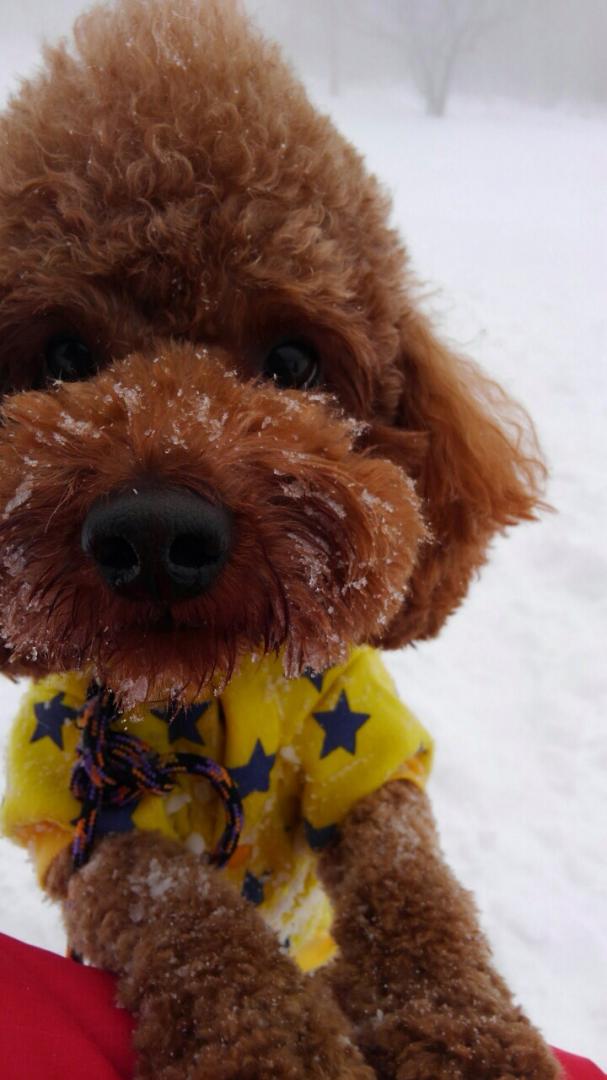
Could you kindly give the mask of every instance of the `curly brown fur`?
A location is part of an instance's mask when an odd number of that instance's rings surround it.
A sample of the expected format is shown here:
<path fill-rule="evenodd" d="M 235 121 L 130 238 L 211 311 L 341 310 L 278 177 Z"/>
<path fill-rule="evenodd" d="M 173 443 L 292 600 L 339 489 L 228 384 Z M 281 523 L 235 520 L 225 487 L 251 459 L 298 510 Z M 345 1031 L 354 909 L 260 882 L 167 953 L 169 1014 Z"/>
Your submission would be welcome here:
<path fill-rule="evenodd" d="M 0 536 L 4 542 L 3 623 L 15 653 L 35 658 L 49 670 L 94 667 L 99 677 L 119 689 L 138 683 L 140 696 L 162 699 L 177 688 L 194 695 L 217 672 L 228 679 L 236 661 L 258 646 L 264 652 L 285 646 L 284 668 L 295 673 L 310 665 L 315 671 L 342 657 L 346 643 L 378 632 L 399 607 L 423 533 L 417 497 L 402 471 L 392 464 L 353 453 L 353 423 L 338 416 L 322 394 L 302 396 L 237 379 L 226 366 L 229 358 L 218 349 L 198 349 L 174 344 L 159 352 L 157 364 L 136 353 L 88 382 L 63 384 L 53 394 L 41 391 L 16 395 L 5 404 L 4 439 L 0 438 L 0 500 L 6 507 L 24 485 L 29 495 L 0 522 Z M 235 538 L 228 563 L 213 591 L 173 606 L 177 627 L 171 636 L 157 629 L 166 605 L 151 599 L 136 604 L 101 588 L 97 568 L 81 547 L 82 520 L 98 498 L 110 492 L 144 487 L 150 480 L 195 491 L 231 507 Z M 167 403 L 180 401 L 178 409 L 167 409 Z"/>
<path fill-rule="evenodd" d="M 319 999 L 310 983 L 281 951 L 277 940 L 254 909 L 214 872 L 173 842 L 149 832 L 104 840 L 88 865 L 70 878 L 63 910 L 71 944 L 98 965 L 119 975 L 119 1002 L 137 1015 L 138 1076 L 143 1080 L 311 1080 L 372 1080 L 373 1075 L 350 1040 L 347 1022 L 329 998 Z"/>
<path fill-rule="evenodd" d="M 496 385 L 438 341 L 418 309 L 404 251 L 388 220 L 389 203 L 353 148 L 314 110 L 280 58 L 227 0 L 125 0 L 115 8 L 97 7 L 76 24 L 75 43 L 48 50 L 45 70 L 24 85 L 0 121 L 0 379 L 7 395 L 0 438 L 0 634 L 3 663 L 16 674 L 87 668 L 126 701 L 171 695 L 191 700 L 210 680 L 220 687 L 243 655 L 281 649 L 288 674 L 326 667 L 358 641 L 394 646 L 436 633 L 461 600 L 496 531 L 534 516 L 544 473 L 530 422 Z M 52 866 L 46 886 L 55 897 L 68 892 L 66 914 L 73 945 L 120 975 L 122 1000 L 138 1011 L 142 1076 L 361 1077 L 371 1075 L 347 1041 L 347 1025 L 327 994 L 318 999 L 250 908 L 198 862 L 155 836 L 104 840 L 89 868 L 72 877 L 63 857 Z M 337 932 L 343 952 L 329 977 L 379 1075 L 387 1077 L 549 1077 L 553 1068 L 534 1031 L 521 1019 L 489 964 L 468 903 L 438 859 L 423 803 L 400 786 L 355 810 L 325 872 L 338 906 Z M 106 588 L 80 544 L 82 524 L 97 499 L 152 484 L 185 488 L 226 506 L 236 522 L 231 556 L 209 593 L 164 607 L 152 599 L 132 604 Z M 308 340 L 320 357 L 322 383 L 314 392 L 282 391 L 260 377 L 268 350 L 284 338 Z M 45 368 L 47 343 L 56 333 L 78 335 L 96 357 L 89 380 L 54 386 Z M 409 835 L 419 838 L 416 859 L 403 859 L 403 837 L 387 812 L 397 802 Z M 146 889 L 154 859 L 174 880 L 170 897 Z"/>
<path fill-rule="evenodd" d="M 426 452 L 419 467 L 408 468 L 422 501 L 433 542 L 422 549 L 410 583 L 410 595 L 391 625 L 375 641 L 384 647 L 393 648 L 412 640 L 434 636 L 465 596 L 472 577 L 486 560 L 489 542 L 496 531 L 532 518 L 539 503 L 538 486 L 545 477 L 534 434 L 525 412 L 469 360 L 457 356 L 440 343 L 424 319 L 414 311 L 407 311 L 400 323 L 401 357 L 404 385 L 394 422 L 400 428 L 418 430 L 426 434 Z"/>
<path fill-rule="evenodd" d="M 509 991 L 492 966 L 489 948 L 479 928 L 473 902 L 443 863 L 427 796 L 409 782 L 395 782 L 366 798 L 348 815 L 338 842 L 320 858 L 321 876 L 335 904 L 334 935 L 340 947 L 339 957 L 320 977 L 328 982 L 342 1008 L 355 1027 L 356 1041 L 380 1078 L 393 1080 L 553 1080 L 561 1074 L 557 1063 L 519 1008 L 514 1005 Z"/>
<path fill-rule="evenodd" d="M 435 632 L 460 601 L 494 531 L 532 515 L 542 474 L 530 426 L 495 386 L 440 345 L 416 310 L 401 243 L 387 224 L 387 202 L 357 154 L 311 106 L 273 48 L 253 33 L 231 5 L 125 1 L 114 11 L 95 9 L 77 25 L 75 47 L 48 50 L 46 71 L 23 87 L 0 122 L 0 364 L 5 388 L 16 392 L 0 444 L 5 550 L 0 586 L 3 634 L 14 670 L 46 671 L 92 662 L 106 678 L 164 684 L 203 680 L 215 663 L 227 670 L 244 648 L 273 648 L 284 642 L 291 672 L 359 640 L 395 645 Z M 126 611 L 118 599 L 100 595 L 77 541 L 79 522 L 100 491 L 136 486 L 151 474 L 235 502 L 244 541 L 219 592 L 206 604 L 175 607 L 176 639 L 157 638 L 155 610 Z M 256 375 L 268 346 L 286 335 L 306 336 L 322 359 L 323 391 L 359 424 L 360 440 L 342 438 L 338 469 L 322 470 L 321 459 L 333 456 L 319 432 L 335 443 L 340 430 L 333 405 L 306 399 L 292 434 L 284 394 L 242 384 Z M 53 392 L 44 382 L 44 343 L 61 329 L 82 335 L 107 373 Z M 390 544 L 395 574 L 380 583 L 366 566 L 387 563 L 372 541 L 382 525 L 355 492 L 343 502 L 350 473 L 367 470 L 369 493 L 392 506 L 394 495 L 403 500 Z M 232 485 L 219 470 L 229 445 L 259 437 L 259 453 L 240 467 L 241 484 Z M 209 364 L 202 344 L 238 378 L 227 409 L 246 408 L 251 420 L 243 427 L 232 412 L 216 441 L 223 415 L 222 375 Z M 295 518 L 301 552 L 299 562 L 265 543 L 275 517 L 281 530 Z M 319 588 L 328 597 L 352 583 L 329 637 L 314 594 Z M 213 613 L 226 593 L 246 596 L 251 620 L 217 621 Z M 204 657 L 187 650 L 188 629 L 211 614 L 211 642 Z M 285 485 L 314 493 L 316 537 Z M 335 542 L 350 570 L 335 582 L 322 565 Z M 267 453 L 275 453 L 283 476 L 268 483 Z M 139 657 L 142 634 L 153 671 L 142 672 Z M 261 568 L 256 582 L 242 569 L 251 557 Z M 241 499 L 262 484 L 260 508 Z M 278 430 L 260 431 L 266 413 L 277 420 Z M 404 476 L 416 484 L 421 501 L 404 491 Z M 319 575 L 309 574 L 310 559 L 320 560 Z M 402 467 L 398 480 L 388 458 Z"/>

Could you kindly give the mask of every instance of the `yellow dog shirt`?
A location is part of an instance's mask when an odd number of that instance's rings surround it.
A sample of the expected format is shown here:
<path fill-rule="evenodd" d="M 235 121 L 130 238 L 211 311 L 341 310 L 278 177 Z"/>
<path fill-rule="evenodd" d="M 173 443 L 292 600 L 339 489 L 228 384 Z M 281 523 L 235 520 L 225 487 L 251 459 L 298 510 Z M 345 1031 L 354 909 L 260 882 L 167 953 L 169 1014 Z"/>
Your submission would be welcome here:
<path fill-rule="evenodd" d="M 238 847 L 223 871 L 247 899 L 254 903 L 300 965 L 307 971 L 327 960 L 335 949 L 330 934 L 331 910 L 315 873 L 317 854 L 330 840 L 354 803 L 392 779 L 402 778 L 423 784 L 431 766 L 432 741 L 418 721 L 400 701 L 378 654 L 369 647 L 354 648 L 345 664 L 295 679 L 284 678 L 278 657 L 245 661 L 221 695 L 171 712 L 167 707 L 141 706 L 121 716 L 123 729 L 145 741 L 158 753 L 199 752 L 226 767 L 238 786 L 244 809 L 244 827 Z M 22 703 L 9 741 L 7 785 L 1 820 L 3 832 L 32 850 L 41 880 L 52 858 L 69 843 L 81 806 L 68 789 L 80 734 L 74 721 L 86 698 L 88 680 L 83 674 L 49 676 L 31 685 Z M 213 849 L 224 827 L 223 805 L 205 779 L 180 775 L 170 795 L 147 795 L 125 807 L 102 809 L 96 835 L 138 828 L 161 831 L 197 853 Z"/>

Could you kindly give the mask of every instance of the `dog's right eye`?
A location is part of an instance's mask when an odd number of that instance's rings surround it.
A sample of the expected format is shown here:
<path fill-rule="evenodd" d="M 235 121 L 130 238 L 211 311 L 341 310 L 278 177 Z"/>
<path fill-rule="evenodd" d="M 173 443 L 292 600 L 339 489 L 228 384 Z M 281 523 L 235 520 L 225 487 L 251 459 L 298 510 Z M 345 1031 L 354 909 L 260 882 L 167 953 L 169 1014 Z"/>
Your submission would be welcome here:
<path fill-rule="evenodd" d="M 277 386 L 284 389 L 310 389 L 318 382 L 320 371 L 319 360 L 315 349 L 309 342 L 300 340 L 288 340 L 274 346 L 266 356 L 263 371 L 265 377 L 272 379 Z"/>
<path fill-rule="evenodd" d="M 89 347 L 76 335 L 67 333 L 54 335 L 47 343 L 45 351 L 45 357 L 46 375 L 48 380 L 69 381 L 76 381 L 83 380 L 94 374 L 97 369 L 95 358 Z"/>

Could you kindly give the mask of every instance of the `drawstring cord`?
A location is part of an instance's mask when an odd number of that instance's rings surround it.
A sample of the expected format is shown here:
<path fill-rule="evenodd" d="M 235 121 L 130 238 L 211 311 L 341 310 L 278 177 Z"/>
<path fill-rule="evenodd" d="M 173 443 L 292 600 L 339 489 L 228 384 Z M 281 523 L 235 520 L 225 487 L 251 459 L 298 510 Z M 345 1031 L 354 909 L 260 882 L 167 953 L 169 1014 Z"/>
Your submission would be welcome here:
<path fill-rule="evenodd" d="M 71 849 L 74 868 L 79 869 L 89 861 L 95 839 L 99 815 L 103 808 L 124 806 L 137 801 L 145 794 L 164 795 L 171 791 L 179 775 L 189 774 L 207 779 L 221 800 L 226 818 L 226 827 L 209 861 L 220 867 L 226 864 L 238 845 L 243 823 L 243 809 L 238 787 L 228 771 L 210 758 L 190 753 L 177 753 L 161 756 L 142 740 L 124 731 L 114 729 L 112 725 L 120 716 L 112 692 L 96 684 L 91 685 L 87 699 L 76 720 L 81 733 L 70 783 L 70 791 L 81 804 L 81 812 L 76 822 Z"/>

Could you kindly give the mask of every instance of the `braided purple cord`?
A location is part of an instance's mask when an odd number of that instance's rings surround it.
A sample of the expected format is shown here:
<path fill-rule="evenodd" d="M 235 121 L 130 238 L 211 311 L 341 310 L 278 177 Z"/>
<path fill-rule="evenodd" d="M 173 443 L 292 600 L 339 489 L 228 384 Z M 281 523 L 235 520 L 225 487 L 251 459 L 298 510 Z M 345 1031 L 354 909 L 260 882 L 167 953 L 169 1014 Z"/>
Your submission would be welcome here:
<path fill-rule="evenodd" d="M 111 725 L 120 715 L 111 692 L 94 684 L 77 720 L 81 735 L 70 783 L 70 790 L 83 807 L 76 822 L 72 845 L 72 856 L 75 869 L 82 867 L 90 857 L 96 834 L 99 814 L 102 808 L 123 806 L 138 801 L 144 793 L 162 795 L 172 790 L 179 774 L 197 775 L 208 780 L 222 801 L 227 820 L 226 826 L 210 861 L 222 867 L 235 851 L 242 831 L 244 816 L 237 784 L 226 769 L 210 758 L 189 753 L 176 753 L 162 757 L 142 740 L 123 731 L 115 731 Z"/>

